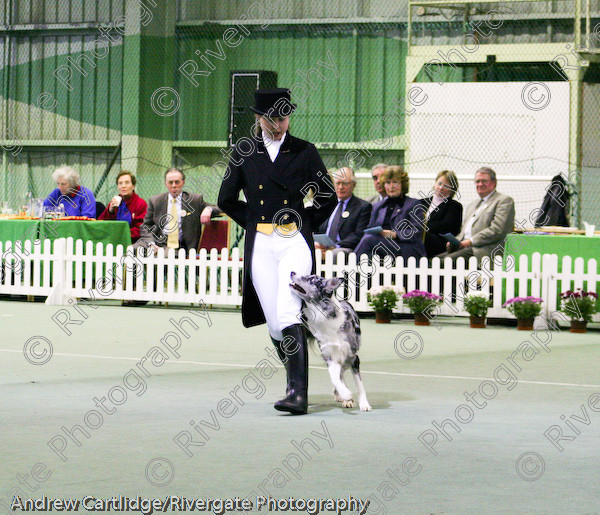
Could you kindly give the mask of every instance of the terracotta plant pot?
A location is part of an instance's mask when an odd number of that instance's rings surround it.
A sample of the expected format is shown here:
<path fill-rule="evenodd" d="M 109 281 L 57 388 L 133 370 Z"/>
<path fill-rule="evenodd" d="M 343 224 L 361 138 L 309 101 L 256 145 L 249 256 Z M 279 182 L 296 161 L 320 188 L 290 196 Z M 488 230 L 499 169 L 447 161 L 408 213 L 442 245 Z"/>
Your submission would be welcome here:
<path fill-rule="evenodd" d="M 479 317 L 471 315 L 470 318 L 470 327 L 473 328 L 485 328 L 486 326 L 486 317 Z"/>
<path fill-rule="evenodd" d="M 376 317 L 376 323 L 391 323 L 391 320 L 392 312 L 388 310 L 384 311 L 376 311 L 375 313 Z"/>
<path fill-rule="evenodd" d="M 533 326 L 534 318 L 527 318 L 519 319 L 518 317 L 517 322 L 517 329 L 520 330 L 524 330 L 529 331 L 533 330 Z"/>
<path fill-rule="evenodd" d="M 425 314 L 421 313 L 414 313 L 414 324 L 417 325 L 424 326 L 428 326 L 430 325 L 430 321 L 428 317 Z"/>
<path fill-rule="evenodd" d="M 587 331 L 587 322 L 585 321 L 575 320 L 571 320 L 571 323 L 570 332 L 575 333 L 586 333 Z"/>

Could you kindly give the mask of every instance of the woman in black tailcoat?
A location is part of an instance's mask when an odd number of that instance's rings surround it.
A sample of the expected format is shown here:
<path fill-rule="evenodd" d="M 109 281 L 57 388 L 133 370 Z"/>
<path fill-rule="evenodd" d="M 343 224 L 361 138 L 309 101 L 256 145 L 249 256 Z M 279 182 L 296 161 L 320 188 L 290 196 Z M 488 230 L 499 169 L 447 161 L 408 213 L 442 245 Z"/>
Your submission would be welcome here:
<path fill-rule="evenodd" d="M 276 409 L 296 414 L 307 413 L 308 358 L 305 329 L 300 322 L 301 300 L 292 294 L 289 285 L 291 272 L 303 275 L 316 272 L 312 231 L 328 218 L 338 202 L 325 167 L 314 145 L 308 142 L 294 137 L 288 132 L 289 116 L 297 106 L 291 103 L 289 89 L 279 88 L 255 91 L 255 106 L 251 108 L 256 116 L 257 136 L 241 138 L 233 151 L 219 194 L 218 206 L 246 231 L 242 311 L 243 325 L 248 328 L 266 322 L 272 340 L 287 371 L 287 384 L 286 397 L 274 404 Z M 312 201 L 304 203 L 310 190 Z M 244 193 L 244 199 L 239 198 L 240 192 Z"/>

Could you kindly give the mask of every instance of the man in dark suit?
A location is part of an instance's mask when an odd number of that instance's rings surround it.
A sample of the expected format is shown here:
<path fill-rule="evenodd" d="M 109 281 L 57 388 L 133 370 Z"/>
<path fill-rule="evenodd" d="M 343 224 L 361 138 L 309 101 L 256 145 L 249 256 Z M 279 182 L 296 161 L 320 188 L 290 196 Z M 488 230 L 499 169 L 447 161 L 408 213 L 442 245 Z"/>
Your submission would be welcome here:
<path fill-rule="evenodd" d="M 175 168 L 171 168 L 165 172 L 165 184 L 168 192 L 151 197 L 148 202 L 148 209 L 141 228 L 141 236 L 135 246 L 151 247 L 156 254 L 159 248 L 163 248 L 165 253 L 171 248 L 188 250 L 197 249 L 200 238 L 202 225 L 210 222 L 211 218 L 221 213 L 218 207 L 206 203 L 201 195 L 189 193 L 183 190 L 185 183 L 185 173 Z"/>
<path fill-rule="evenodd" d="M 372 208 L 371 204 L 353 195 L 356 185 L 356 181 L 353 170 L 346 166 L 332 173 L 338 204 L 328 220 L 319 226 L 318 233 L 326 234 L 336 243 L 336 247 L 330 247 L 336 256 L 339 252 L 352 253 L 362 237 L 370 218 Z M 330 249 L 316 242 L 315 247 L 324 251 Z"/>

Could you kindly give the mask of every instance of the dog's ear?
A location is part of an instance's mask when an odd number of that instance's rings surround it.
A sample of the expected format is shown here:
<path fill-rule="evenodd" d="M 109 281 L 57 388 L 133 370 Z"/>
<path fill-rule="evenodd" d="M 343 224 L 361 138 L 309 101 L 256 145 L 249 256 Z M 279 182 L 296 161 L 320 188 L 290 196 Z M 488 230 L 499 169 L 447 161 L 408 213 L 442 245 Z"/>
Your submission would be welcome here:
<path fill-rule="evenodd" d="M 330 292 L 332 292 L 336 290 L 340 285 L 344 283 L 344 279 L 340 277 L 335 277 L 326 281 L 325 287 L 325 291 Z"/>

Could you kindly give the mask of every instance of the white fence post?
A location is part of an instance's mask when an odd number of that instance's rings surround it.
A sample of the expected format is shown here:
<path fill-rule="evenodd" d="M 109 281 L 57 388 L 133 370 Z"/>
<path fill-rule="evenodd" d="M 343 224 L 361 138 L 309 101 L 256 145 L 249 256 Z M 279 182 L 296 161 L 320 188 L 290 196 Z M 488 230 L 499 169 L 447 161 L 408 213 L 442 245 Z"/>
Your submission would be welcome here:
<path fill-rule="evenodd" d="M 60 238 L 53 241 L 53 251 L 51 263 L 53 269 L 52 273 L 53 287 L 45 302 L 48 305 L 67 305 L 69 300 L 72 287 L 67 282 L 66 277 L 72 277 L 72 273 L 67 272 L 67 267 L 72 267 L 72 260 L 68 258 L 67 254 L 68 250 L 67 239 Z M 69 244 L 72 244 L 72 240 L 70 239 Z"/>

